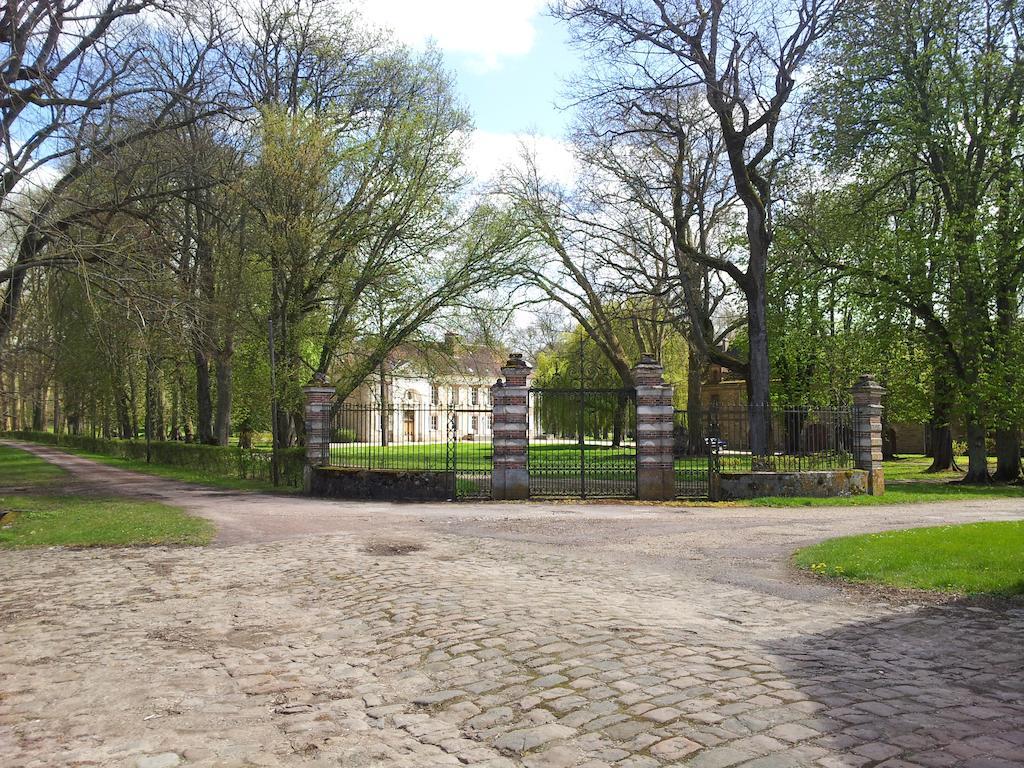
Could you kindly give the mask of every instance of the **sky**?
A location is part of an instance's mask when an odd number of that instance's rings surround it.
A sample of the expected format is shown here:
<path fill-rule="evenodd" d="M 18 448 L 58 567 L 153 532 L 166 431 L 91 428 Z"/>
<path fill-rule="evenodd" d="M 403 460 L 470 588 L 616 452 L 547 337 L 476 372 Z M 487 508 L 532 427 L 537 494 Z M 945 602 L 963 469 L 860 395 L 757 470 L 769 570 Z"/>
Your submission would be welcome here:
<path fill-rule="evenodd" d="M 576 168 L 564 140 L 570 114 L 557 106 L 565 102 L 560 96 L 563 80 L 580 68 L 579 60 L 569 45 L 564 25 L 546 15 L 546 0 L 362 0 L 362 15 L 371 23 L 390 28 L 398 41 L 419 49 L 432 41 L 443 53 L 447 66 L 454 72 L 457 88 L 473 116 L 475 128 L 467 161 L 482 182 L 506 165 L 514 160 L 523 139 L 535 146 L 541 172 L 556 181 L 571 182 Z"/>

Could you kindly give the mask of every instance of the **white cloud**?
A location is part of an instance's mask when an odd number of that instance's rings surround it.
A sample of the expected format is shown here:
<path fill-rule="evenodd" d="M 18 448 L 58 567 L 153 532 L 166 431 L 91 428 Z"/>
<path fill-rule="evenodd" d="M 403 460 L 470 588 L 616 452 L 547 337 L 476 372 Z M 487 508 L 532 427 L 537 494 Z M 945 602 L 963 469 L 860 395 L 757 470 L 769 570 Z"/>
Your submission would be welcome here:
<path fill-rule="evenodd" d="M 471 135 L 466 156 L 467 163 L 478 181 L 484 182 L 493 178 L 501 169 L 518 161 L 524 144 L 536 153 L 538 168 L 542 177 L 569 186 L 573 184 L 578 173 L 578 165 L 568 145 L 563 141 L 546 136 L 515 133 L 500 133 L 477 130 Z"/>
<path fill-rule="evenodd" d="M 502 58 L 524 55 L 530 51 L 535 37 L 534 21 L 545 5 L 545 0 L 361 0 L 360 7 L 364 18 L 371 23 L 390 28 L 401 42 L 417 47 L 432 39 L 445 52 L 467 54 L 474 65 L 483 71 L 499 68 Z"/>

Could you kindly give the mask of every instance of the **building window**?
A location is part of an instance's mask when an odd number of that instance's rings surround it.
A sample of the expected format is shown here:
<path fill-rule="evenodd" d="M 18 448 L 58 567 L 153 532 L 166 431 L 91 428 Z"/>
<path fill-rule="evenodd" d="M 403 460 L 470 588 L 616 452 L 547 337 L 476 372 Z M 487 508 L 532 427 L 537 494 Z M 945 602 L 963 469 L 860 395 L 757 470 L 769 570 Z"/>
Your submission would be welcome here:
<path fill-rule="evenodd" d="M 431 393 L 430 395 L 431 399 L 430 402 L 434 405 L 438 405 L 440 401 L 440 392 L 439 388 L 436 384 L 432 383 L 430 386 Z"/>
<path fill-rule="evenodd" d="M 472 387 L 470 391 L 471 403 L 473 405 L 479 405 L 479 400 L 478 393 L 479 391 L 477 387 Z"/>
<path fill-rule="evenodd" d="M 430 419 L 431 430 L 436 431 L 438 430 L 438 415 L 432 415 Z"/>
<path fill-rule="evenodd" d="M 475 433 L 479 431 L 479 420 L 478 416 L 474 415 L 471 420 L 471 431 Z"/>

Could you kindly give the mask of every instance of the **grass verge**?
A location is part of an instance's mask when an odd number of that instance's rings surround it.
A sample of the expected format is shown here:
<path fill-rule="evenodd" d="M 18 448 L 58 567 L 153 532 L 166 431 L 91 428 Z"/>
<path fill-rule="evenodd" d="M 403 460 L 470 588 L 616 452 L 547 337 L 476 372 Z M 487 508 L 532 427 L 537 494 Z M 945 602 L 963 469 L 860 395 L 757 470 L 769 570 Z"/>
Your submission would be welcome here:
<path fill-rule="evenodd" d="M 861 583 L 871 583 L 906 589 L 931 590 L 958 594 L 1007 596 L 1024 595 L 1024 520 L 909 529 L 833 539 L 800 550 L 794 554 L 794 563 L 800 568 L 819 575 Z"/>
<path fill-rule="evenodd" d="M 1024 486 L 1012 485 L 963 485 L 948 483 L 922 482 L 887 482 L 886 493 L 878 496 L 862 495 L 847 497 L 824 498 L 808 497 L 764 497 L 742 502 L 742 506 L 788 507 L 813 506 L 819 507 L 834 506 L 840 507 L 892 505 L 948 501 L 1005 498 L 1024 498 Z"/>
<path fill-rule="evenodd" d="M 58 494 L 56 484 L 67 474 L 58 467 L 19 449 L 0 445 L 0 548 L 55 546 L 79 547 L 165 545 L 204 545 L 212 540 L 216 528 L 209 522 L 187 514 L 180 509 L 159 503 L 110 498 L 99 498 Z"/>
<path fill-rule="evenodd" d="M 301 492 L 301 488 L 282 485 L 275 488 L 272 483 L 254 479 L 241 479 L 189 468 L 157 464 L 94 453 L 61 445 L 55 447 L 61 451 L 83 457 L 116 468 L 192 483 L 234 490 L 247 490 L 293 494 Z"/>

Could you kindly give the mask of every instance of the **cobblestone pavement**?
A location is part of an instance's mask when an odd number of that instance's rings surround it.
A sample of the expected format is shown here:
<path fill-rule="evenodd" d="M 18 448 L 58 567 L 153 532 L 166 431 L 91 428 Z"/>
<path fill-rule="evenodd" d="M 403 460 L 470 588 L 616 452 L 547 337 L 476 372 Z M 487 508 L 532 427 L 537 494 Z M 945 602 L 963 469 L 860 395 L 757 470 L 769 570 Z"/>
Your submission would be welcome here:
<path fill-rule="evenodd" d="M 4 766 L 447 766 L 558 766 L 638 768 L 669 766 L 998 766 L 1024 765 L 1024 607 L 901 603 L 860 597 L 798 579 L 785 566 L 786 552 L 807 541 L 835 533 L 935 522 L 1024 517 L 1022 509 L 1000 502 L 992 505 L 846 510 L 661 509 L 539 505 L 334 505 L 330 533 L 245 542 L 205 549 L 0 552 L 0 763 Z M 232 514 L 272 515 L 274 499 L 226 494 L 217 503 Z M 315 519 L 326 514 L 323 502 L 307 502 Z M 303 501 L 280 500 L 295 515 Z"/>

